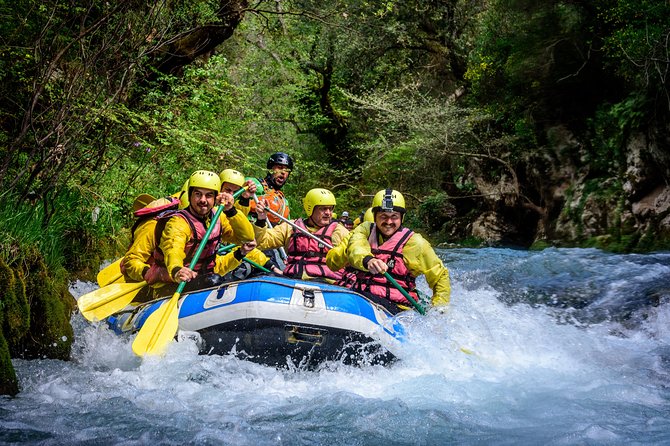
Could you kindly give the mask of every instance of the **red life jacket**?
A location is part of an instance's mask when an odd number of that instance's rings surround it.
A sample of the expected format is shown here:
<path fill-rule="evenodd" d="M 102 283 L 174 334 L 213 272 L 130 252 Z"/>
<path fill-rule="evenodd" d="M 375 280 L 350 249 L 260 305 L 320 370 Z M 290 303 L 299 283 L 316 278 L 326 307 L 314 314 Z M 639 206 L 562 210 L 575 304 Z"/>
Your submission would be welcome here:
<path fill-rule="evenodd" d="M 419 297 L 416 292 L 415 278 L 410 272 L 403 259 L 403 250 L 408 240 L 415 232 L 407 228 L 401 228 L 380 246 L 376 227 L 373 223 L 368 240 L 374 257 L 383 261 L 389 266 L 388 274 L 418 302 Z M 348 268 L 347 272 L 337 284 L 342 286 L 346 286 L 358 291 L 367 292 L 400 304 L 411 305 L 401 292 L 382 275 L 374 275 L 369 272 Z"/>
<path fill-rule="evenodd" d="M 326 262 L 326 255 L 329 250 L 326 246 L 309 237 L 300 231 L 294 230 L 289 240 L 287 252 L 286 267 L 283 273 L 289 277 L 298 278 L 303 278 L 303 271 L 310 277 L 316 278 L 321 277 L 334 280 L 338 280 L 342 278 L 343 270 L 333 271 L 328 268 Z M 338 223 L 332 221 L 329 225 L 321 228 L 312 234 L 332 246 L 332 235 Z M 295 221 L 296 226 L 308 231 L 302 218 Z"/>
<path fill-rule="evenodd" d="M 265 179 L 259 179 L 259 181 L 262 185 L 264 189 L 264 195 L 260 195 L 259 198 L 265 198 L 268 202 L 270 209 L 287 219 L 290 219 L 290 211 L 288 203 L 282 191 L 274 189 L 268 186 Z M 282 222 L 282 220 L 268 212 L 267 218 L 272 224 L 276 224 Z M 250 203 L 250 213 L 255 213 L 256 206 L 253 200 Z"/>
<path fill-rule="evenodd" d="M 180 203 L 179 199 L 169 196 L 170 197 L 165 197 L 166 203 L 162 205 L 154 207 L 144 207 L 138 210 L 133 213 L 137 218 L 131 229 L 131 241 L 129 247 L 132 245 L 137 227 L 146 220 L 157 217 L 165 211 L 173 210 L 177 210 Z"/>
<path fill-rule="evenodd" d="M 185 249 L 186 256 L 184 260 L 184 266 L 188 267 L 192 259 L 207 231 L 207 228 L 202 220 L 190 213 L 187 209 L 182 210 L 168 211 L 156 217 L 158 221 L 155 231 L 156 241 L 156 249 L 154 252 L 154 261 L 160 265 L 165 266 L 164 254 L 159 247 L 163 230 L 169 218 L 174 217 L 184 218 L 191 228 L 191 237 L 186 244 Z M 210 212 L 209 218 L 211 223 L 215 225 L 193 270 L 199 273 L 205 274 L 213 271 L 215 264 L 216 253 L 221 237 L 221 224 L 220 220 L 212 221 L 214 213 Z"/>

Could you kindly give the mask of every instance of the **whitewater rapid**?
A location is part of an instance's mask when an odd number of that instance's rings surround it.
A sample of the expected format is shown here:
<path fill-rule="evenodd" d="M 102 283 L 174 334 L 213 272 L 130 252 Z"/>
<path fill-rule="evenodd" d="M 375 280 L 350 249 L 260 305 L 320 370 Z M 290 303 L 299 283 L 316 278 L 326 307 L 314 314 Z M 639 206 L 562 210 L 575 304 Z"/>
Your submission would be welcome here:
<path fill-rule="evenodd" d="M 359 368 L 332 362 L 313 372 L 298 369 L 280 370 L 224 356 L 198 356 L 195 342 L 189 338 L 171 344 L 165 357 L 140 359 L 131 354 L 131 339 L 116 336 L 102 324 L 91 325 L 76 313 L 72 319 L 76 337 L 71 361 L 39 360 L 35 361 L 13 360 L 22 389 L 18 397 L 0 399 L 0 444 L 224 444 L 247 445 L 322 444 L 334 445 L 421 444 L 670 444 L 670 432 L 670 254 L 616 255 L 588 249 L 552 249 L 536 252 L 501 249 L 460 249 L 439 251 L 452 276 L 452 302 L 445 312 L 431 310 L 425 318 L 416 313 L 400 314 L 410 336 L 396 353 L 400 360 L 390 367 L 370 366 Z M 92 284 L 79 282 L 72 285 L 72 293 L 77 296 L 94 288 Z M 427 292 L 425 281 L 419 287 Z"/>

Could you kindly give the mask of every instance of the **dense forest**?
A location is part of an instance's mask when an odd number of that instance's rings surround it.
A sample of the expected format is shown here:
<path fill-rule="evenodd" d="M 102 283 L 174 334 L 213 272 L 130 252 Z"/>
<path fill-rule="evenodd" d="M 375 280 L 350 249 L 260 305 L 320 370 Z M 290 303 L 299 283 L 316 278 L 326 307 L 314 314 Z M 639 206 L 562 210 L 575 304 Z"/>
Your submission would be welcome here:
<path fill-rule="evenodd" d="M 72 278 L 92 278 L 101 263 L 122 253 L 127 245 L 131 203 L 138 194 L 164 195 L 175 192 L 193 170 L 235 168 L 250 176 L 264 176 L 267 156 L 278 150 L 290 153 L 297 161 L 285 190 L 298 217 L 303 194 L 312 187 L 328 187 L 338 196 L 337 212 L 360 213 L 378 189 L 390 186 L 405 193 L 410 209 L 408 224 L 438 244 L 503 245 L 519 247 L 592 246 L 615 251 L 646 251 L 670 247 L 670 119 L 670 2 L 654 0 L 535 1 L 521 0 L 437 0 L 420 2 L 345 0 L 181 0 L 176 2 L 25 0 L 0 0 L 0 92 L 0 273 L 3 282 L 0 309 L 0 394 L 18 391 L 9 357 L 68 357 L 73 335 L 68 320 L 74 303 L 66 288 Z"/>

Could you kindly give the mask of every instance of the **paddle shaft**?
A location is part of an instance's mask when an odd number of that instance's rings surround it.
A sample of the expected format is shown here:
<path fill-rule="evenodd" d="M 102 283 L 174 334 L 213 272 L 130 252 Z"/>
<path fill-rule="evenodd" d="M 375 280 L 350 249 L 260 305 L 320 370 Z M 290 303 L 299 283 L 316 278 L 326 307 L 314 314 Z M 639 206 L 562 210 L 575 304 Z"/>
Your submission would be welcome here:
<path fill-rule="evenodd" d="M 237 245 L 233 243 L 234 244 L 230 244 L 222 246 L 217 249 L 217 254 L 222 255 L 227 253 L 237 246 Z"/>
<path fill-rule="evenodd" d="M 385 278 L 399 290 L 403 295 L 421 315 L 425 315 L 426 311 L 423 306 L 420 305 L 404 288 L 400 286 L 397 282 L 388 272 L 384 272 L 383 274 Z"/>
<path fill-rule="evenodd" d="M 253 266 L 267 273 L 275 274 L 277 274 L 272 271 L 269 270 L 261 265 L 246 257 L 244 257 L 244 261 L 245 261 L 249 263 Z"/>
<path fill-rule="evenodd" d="M 425 309 L 403 288 L 396 281 L 387 271 L 383 275 L 390 283 L 400 291 L 403 295 L 414 307 L 420 314 L 425 315 L 426 313 Z M 322 240 L 308 231 L 285 218 L 271 209 L 266 209 L 266 211 L 279 218 L 283 221 L 287 223 L 295 229 L 299 231 L 330 249 L 333 249 L 333 246 Z"/>
<path fill-rule="evenodd" d="M 268 211 L 273 215 L 290 224 L 290 222 L 282 216 L 274 211 L 270 209 L 265 209 Z M 287 260 L 287 255 L 284 249 L 284 247 L 279 247 L 280 256 L 283 261 Z M 258 204 L 258 198 L 256 194 L 254 192 L 253 198 L 256 204 L 257 206 Z M 266 220 L 266 224 L 268 225 L 268 228 L 272 229 L 272 225 L 269 220 Z"/>
<path fill-rule="evenodd" d="M 225 206 L 219 205 L 216 211 L 198 248 L 189 265 L 189 269 L 193 270 L 198 261 L 200 256 L 206 245 L 207 241 L 220 217 L 221 213 L 222 213 Z M 237 199 L 241 194 L 245 192 L 246 188 L 241 188 L 233 194 L 233 199 Z M 181 282 L 178 288 L 176 293 L 181 293 L 185 285 L 185 282 Z"/>

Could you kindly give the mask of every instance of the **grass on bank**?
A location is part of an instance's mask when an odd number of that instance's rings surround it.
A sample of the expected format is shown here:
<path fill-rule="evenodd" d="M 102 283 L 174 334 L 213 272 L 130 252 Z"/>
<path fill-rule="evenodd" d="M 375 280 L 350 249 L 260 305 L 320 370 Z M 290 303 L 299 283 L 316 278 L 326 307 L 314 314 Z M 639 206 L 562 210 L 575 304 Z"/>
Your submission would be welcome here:
<path fill-rule="evenodd" d="M 0 256 L 8 265 L 16 265 L 25 260 L 26 253 L 36 251 L 41 254 L 47 267 L 55 277 L 63 279 L 74 274 L 84 274 L 105 259 L 114 255 L 120 242 L 123 222 L 116 216 L 120 215 L 112 205 L 99 201 L 77 189 L 68 189 L 49 200 L 21 201 L 15 196 L 5 196 L 0 202 Z"/>

